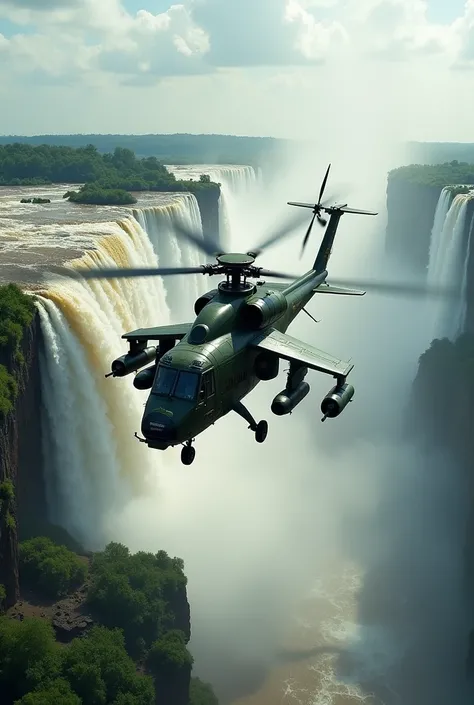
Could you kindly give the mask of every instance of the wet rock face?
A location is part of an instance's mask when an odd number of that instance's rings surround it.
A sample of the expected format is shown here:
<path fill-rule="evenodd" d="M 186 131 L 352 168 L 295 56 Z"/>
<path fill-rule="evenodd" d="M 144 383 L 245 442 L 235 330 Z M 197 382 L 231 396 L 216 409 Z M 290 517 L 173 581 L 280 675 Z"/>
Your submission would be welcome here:
<path fill-rule="evenodd" d="M 39 393 L 40 389 L 38 351 L 39 320 L 37 316 L 25 331 L 21 350 L 25 363 L 19 368 L 13 357 L 13 350 L 3 349 L 0 361 L 15 378 L 18 386 L 18 392 L 13 410 L 0 419 L 0 485 L 6 482 L 10 482 L 13 490 L 10 496 L 3 498 L 0 508 L 0 584 L 4 586 L 6 594 L 3 607 L 7 609 L 19 599 L 18 537 L 19 533 L 19 518 L 18 507 L 21 499 L 18 495 L 20 486 L 29 486 L 30 495 L 36 497 L 36 511 L 44 512 L 43 498 L 41 433 L 38 412 L 40 405 Z M 20 473 L 26 475 L 20 482 Z"/>

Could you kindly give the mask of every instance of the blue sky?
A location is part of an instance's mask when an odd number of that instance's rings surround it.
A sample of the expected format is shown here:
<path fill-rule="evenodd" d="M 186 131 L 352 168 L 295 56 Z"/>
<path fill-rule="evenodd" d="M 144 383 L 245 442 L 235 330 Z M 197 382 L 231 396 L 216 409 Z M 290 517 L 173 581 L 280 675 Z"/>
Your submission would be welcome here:
<path fill-rule="evenodd" d="M 466 0 L 428 0 L 428 17 L 430 21 L 435 22 L 447 23 L 451 21 L 461 14 Z M 124 6 L 130 13 L 134 14 L 141 9 L 145 9 L 156 14 L 167 10 L 173 2 L 173 0 L 122 0 Z M 34 27 L 20 27 L 7 20 L 0 18 L 0 31 L 4 36 L 9 37 L 18 32 L 29 34 L 35 31 Z M 182 0 L 174 0 L 174 3 L 182 2 Z"/>
<path fill-rule="evenodd" d="M 437 22 L 450 22 L 461 14 L 466 0 L 428 0 L 428 17 L 430 21 Z"/>

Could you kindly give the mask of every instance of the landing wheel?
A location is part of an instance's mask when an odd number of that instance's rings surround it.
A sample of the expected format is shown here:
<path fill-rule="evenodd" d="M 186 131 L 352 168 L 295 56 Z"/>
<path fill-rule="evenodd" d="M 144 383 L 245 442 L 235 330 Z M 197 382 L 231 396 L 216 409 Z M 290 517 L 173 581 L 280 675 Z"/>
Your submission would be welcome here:
<path fill-rule="evenodd" d="M 196 452 L 194 447 L 190 445 L 187 445 L 182 448 L 181 453 L 181 460 L 184 465 L 191 465 L 194 460 Z"/>
<path fill-rule="evenodd" d="M 268 422 L 262 419 L 257 425 L 255 433 L 255 440 L 259 443 L 263 443 L 267 437 L 268 429 Z"/>

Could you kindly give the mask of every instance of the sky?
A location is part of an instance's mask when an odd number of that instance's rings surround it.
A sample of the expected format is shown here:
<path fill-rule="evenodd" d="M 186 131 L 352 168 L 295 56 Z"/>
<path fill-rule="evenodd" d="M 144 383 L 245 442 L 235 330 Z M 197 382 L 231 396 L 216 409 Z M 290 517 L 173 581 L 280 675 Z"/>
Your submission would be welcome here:
<path fill-rule="evenodd" d="M 366 130 L 382 131 L 392 138 L 451 141 L 473 141 L 471 116 L 474 112 L 474 0 L 215 0 L 184 0 L 178 5 L 165 0 L 0 0 L 0 134 L 193 132 L 308 137 L 318 134 L 322 139 L 335 139 L 341 130 L 346 135 L 364 125 Z"/>

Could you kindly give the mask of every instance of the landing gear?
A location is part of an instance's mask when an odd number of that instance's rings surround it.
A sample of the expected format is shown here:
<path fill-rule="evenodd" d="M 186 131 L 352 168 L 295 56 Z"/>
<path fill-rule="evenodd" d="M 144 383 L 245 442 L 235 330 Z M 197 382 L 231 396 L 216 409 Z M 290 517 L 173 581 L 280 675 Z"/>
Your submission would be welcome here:
<path fill-rule="evenodd" d="M 184 465 L 190 465 L 194 462 L 196 452 L 195 449 L 192 445 L 192 441 L 187 441 L 183 447 L 181 451 L 181 460 Z"/>
<path fill-rule="evenodd" d="M 263 443 L 267 437 L 268 429 L 268 422 L 262 419 L 258 424 L 245 406 L 239 401 L 233 406 L 233 410 L 240 416 L 249 423 L 249 429 L 253 431 L 255 435 L 255 440 L 259 443 Z"/>
<path fill-rule="evenodd" d="M 263 443 L 267 437 L 268 429 L 268 422 L 262 419 L 257 425 L 255 432 L 255 440 L 259 443 Z"/>

